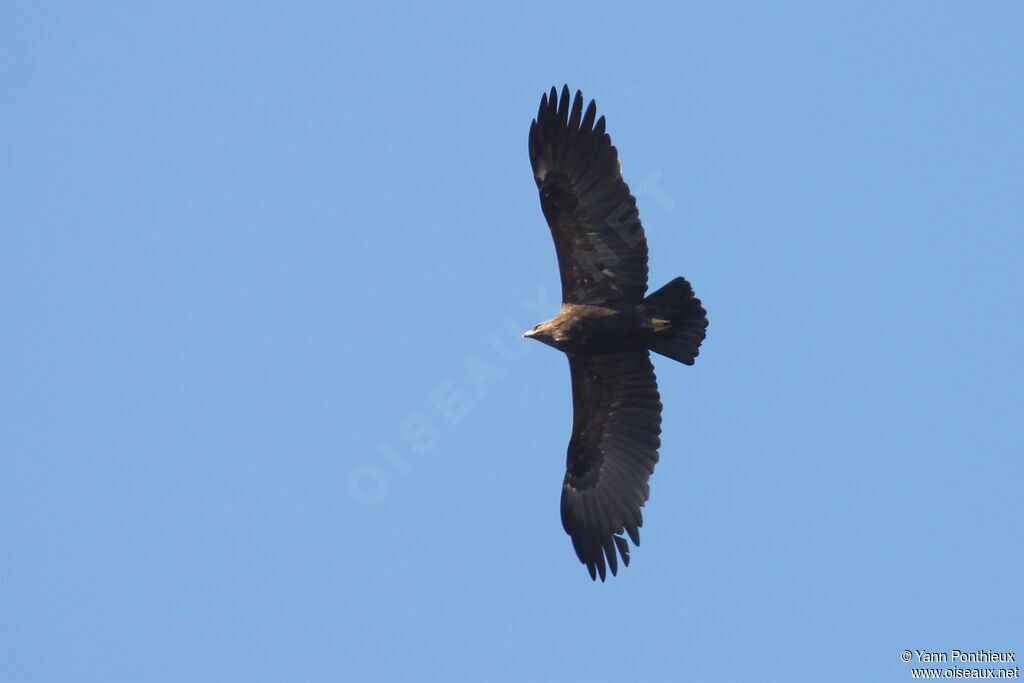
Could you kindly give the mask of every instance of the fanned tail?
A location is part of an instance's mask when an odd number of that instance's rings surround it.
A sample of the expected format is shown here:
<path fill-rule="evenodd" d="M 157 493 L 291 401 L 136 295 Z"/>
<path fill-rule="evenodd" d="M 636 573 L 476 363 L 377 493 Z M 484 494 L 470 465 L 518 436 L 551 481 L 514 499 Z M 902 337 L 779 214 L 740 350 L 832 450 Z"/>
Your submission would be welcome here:
<path fill-rule="evenodd" d="M 641 307 L 653 325 L 655 333 L 649 348 L 654 352 L 688 365 L 692 365 L 699 351 L 700 346 L 705 337 L 708 324 L 706 312 L 701 303 L 695 296 L 690 284 L 684 277 L 677 277 L 645 298 Z"/>

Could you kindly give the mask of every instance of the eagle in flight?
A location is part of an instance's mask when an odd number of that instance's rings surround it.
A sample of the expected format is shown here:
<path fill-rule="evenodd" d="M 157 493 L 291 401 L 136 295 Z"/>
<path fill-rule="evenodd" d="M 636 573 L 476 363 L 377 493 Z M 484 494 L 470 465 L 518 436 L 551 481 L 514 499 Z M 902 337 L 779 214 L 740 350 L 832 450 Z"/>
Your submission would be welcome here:
<path fill-rule="evenodd" d="M 661 403 L 649 351 L 692 366 L 708 325 L 705 311 L 686 279 L 679 277 L 647 296 L 648 248 L 634 198 L 621 175 L 617 152 L 605 130 L 605 117 L 597 118 L 594 100 L 584 109 L 581 91 L 572 98 L 564 85 L 560 97 L 555 88 L 542 97 L 537 115 L 529 130 L 529 155 L 544 214 L 554 240 L 562 288 L 562 305 L 557 315 L 523 334 L 564 352 L 569 358 L 574 413 L 561 498 L 561 519 L 580 561 L 586 565 L 592 579 L 606 578 L 606 567 L 616 575 L 619 556 L 628 567 L 630 556 L 625 534 L 638 546 L 642 507 L 649 496 L 648 480 L 659 458 Z"/>

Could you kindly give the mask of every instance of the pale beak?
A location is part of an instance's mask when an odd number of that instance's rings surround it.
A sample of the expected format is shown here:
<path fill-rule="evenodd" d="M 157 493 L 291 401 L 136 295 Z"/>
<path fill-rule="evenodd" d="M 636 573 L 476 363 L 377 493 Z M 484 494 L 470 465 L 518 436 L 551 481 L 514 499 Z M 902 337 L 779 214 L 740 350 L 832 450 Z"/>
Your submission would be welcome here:
<path fill-rule="evenodd" d="M 531 329 L 523 333 L 523 338 L 531 338 L 536 335 L 536 330 Z"/>

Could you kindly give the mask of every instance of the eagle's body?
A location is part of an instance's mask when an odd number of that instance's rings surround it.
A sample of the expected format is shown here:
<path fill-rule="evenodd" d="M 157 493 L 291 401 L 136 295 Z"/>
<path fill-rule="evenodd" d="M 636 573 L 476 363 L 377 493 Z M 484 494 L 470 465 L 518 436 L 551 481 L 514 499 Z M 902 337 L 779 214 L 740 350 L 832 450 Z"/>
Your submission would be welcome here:
<path fill-rule="evenodd" d="M 597 305 L 564 303 L 556 317 L 539 325 L 524 335 L 538 340 L 566 353 L 591 354 L 604 354 L 635 350 L 646 350 L 648 341 L 653 337 L 654 323 L 632 308 L 620 309 Z"/>
<path fill-rule="evenodd" d="M 641 508 L 649 496 L 648 480 L 659 457 L 661 405 L 649 350 L 692 365 L 707 328 L 706 313 L 686 280 L 679 277 L 647 296 L 647 244 L 633 197 L 620 174 L 616 150 L 605 130 L 604 117 L 597 119 L 593 100 L 584 112 L 581 92 L 570 102 L 569 88 L 563 86 L 560 100 L 554 88 L 542 98 L 538 115 L 530 128 L 529 151 L 542 208 L 554 239 L 562 284 L 562 306 L 557 316 L 524 333 L 567 354 L 570 366 L 574 415 L 561 502 L 562 521 L 578 555 L 593 577 L 617 573 L 618 556 L 628 565 L 629 548 L 623 532 L 638 546 Z"/>

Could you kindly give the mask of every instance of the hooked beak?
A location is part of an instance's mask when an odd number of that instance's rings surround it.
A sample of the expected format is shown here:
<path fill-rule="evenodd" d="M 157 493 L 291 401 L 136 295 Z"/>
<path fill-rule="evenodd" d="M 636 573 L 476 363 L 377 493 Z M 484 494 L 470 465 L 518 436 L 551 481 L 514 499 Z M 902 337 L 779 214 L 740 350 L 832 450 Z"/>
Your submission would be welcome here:
<path fill-rule="evenodd" d="M 523 333 L 522 337 L 525 338 L 531 338 L 536 335 L 536 330 L 532 329 Z"/>

